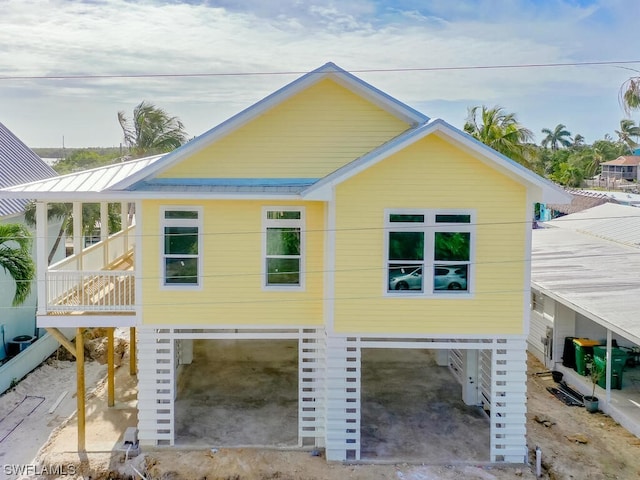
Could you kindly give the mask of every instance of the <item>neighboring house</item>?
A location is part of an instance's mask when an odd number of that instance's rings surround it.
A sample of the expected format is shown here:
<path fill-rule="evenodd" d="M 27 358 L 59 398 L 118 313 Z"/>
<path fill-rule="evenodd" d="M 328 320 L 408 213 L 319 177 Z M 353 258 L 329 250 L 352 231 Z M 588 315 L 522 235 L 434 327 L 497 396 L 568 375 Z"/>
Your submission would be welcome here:
<path fill-rule="evenodd" d="M 631 182 L 637 182 L 639 179 L 638 166 L 640 163 L 640 155 L 632 155 L 630 156 L 622 156 L 610 161 L 601 163 L 601 178 L 604 180 L 614 181 L 615 180 L 625 180 Z"/>
<path fill-rule="evenodd" d="M 41 219 L 48 202 L 66 200 L 80 213 L 81 202 L 121 203 L 122 212 L 135 203 L 135 224 L 130 226 L 123 215 L 123 231 L 104 238 L 86 254 L 78 238 L 74 239 L 74 255 L 56 269 L 39 268 L 39 325 L 60 327 L 129 326 L 137 330 L 139 439 L 143 445 L 182 445 L 175 424 L 179 364 L 199 363 L 194 343 L 249 339 L 298 341 L 299 353 L 298 444 L 325 447 L 328 460 L 361 460 L 361 421 L 361 350 L 366 349 L 404 348 L 436 350 L 441 365 L 455 362 L 465 403 L 483 406 L 489 414 L 489 461 L 522 463 L 526 456 L 526 340 L 529 324 L 530 248 L 534 203 L 571 201 L 566 192 L 443 121 L 429 118 L 330 63 L 298 79 L 173 152 L 0 191 L 5 198 L 36 197 Z"/>
<path fill-rule="evenodd" d="M 12 307 L 12 300 L 15 289 L 15 281 L 0 268 L 0 338 L 3 342 L 0 346 L 0 360 L 4 362 L 0 369 L 0 392 L 4 392 L 14 381 L 20 379 L 39 364 L 57 348 L 58 344 L 50 337 L 37 342 L 33 349 L 28 349 L 32 342 L 40 337 L 36 324 L 36 299 L 35 284 L 32 293 L 25 303 L 17 307 Z M 43 161 L 0 122 L 0 187 L 4 188 L 19 184 L 45 179 L 58 175 L 55 171 Z M 0 198 L 0 223 L 14 223 L 25 224 L 24 211 L 29 199 L 20 199 Z M 47 235 L 56 235 L 60 225 L 51 224 Z M 56 258 L 61 258 L 63 249 Z"/>
<path fill-rule="evenodd" d="M 579 387 L 584 394 L 591 394 L 590 380 L 576 372 L 573 338 L 587 338 L 610 348 L 616 345 L 629 355 L 629 363 L 635 366 L 622 372 L 622 378 L 615 378 L 621 373 L 609 370 L 601 382 L 607 388 L 597 391 L 602 409 L 634 434 L 640 436 L 640 325 L 637 318 L 640 311 L 640 209 L 636 207 L 607 203 L 550 221 L 533 233 L 531 327 L 528 341 L 530 350 L 550 368 L 563 372 L 567 381 Z"/>

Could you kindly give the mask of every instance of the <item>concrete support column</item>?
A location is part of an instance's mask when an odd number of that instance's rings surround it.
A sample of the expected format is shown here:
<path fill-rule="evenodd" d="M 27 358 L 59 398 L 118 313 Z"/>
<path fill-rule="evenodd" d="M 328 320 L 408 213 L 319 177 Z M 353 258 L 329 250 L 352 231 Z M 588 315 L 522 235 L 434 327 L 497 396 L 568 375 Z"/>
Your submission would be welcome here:
<path fill-rule="evenodd" d="M 478 389 L 479 385 L 478 380 L 478 375 L 479 371 L 478 366 L 478 350 L 464 350 L 463 378 L 462 387 L 462 398 L 465 404 L 470 405 L 478 405 L 479 401 L 478 394 Z"/>
<path fill-rule="evenodd" d="M 179 365 L 187 365 L 193 363 L 193 349 L 194 339 L 182 339 L 178 340 L 179 344 L 178 350 L 179 354 L 178 361 Z"/>
<path fill-rule="evenodd" d="M 447 349 L 440 349 L 436 350 L 436 364 L 439 366 L 448 366 L 449 356 L 449 350 Z"/>

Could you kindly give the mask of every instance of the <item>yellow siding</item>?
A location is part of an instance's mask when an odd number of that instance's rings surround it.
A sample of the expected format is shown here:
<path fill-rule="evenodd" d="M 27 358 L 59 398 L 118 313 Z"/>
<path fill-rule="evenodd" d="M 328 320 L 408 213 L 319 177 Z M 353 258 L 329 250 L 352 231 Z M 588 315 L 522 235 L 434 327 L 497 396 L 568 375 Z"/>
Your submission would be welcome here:
<path fill-rule="evenodd" d="M 320 178 L 405 131 L 409 125 L 330 80 L 326 79 L 285 101 L 232 133 L 165 172 L 160 176 L 167 178 Z"/>
<path fill-rule="evenodd" d="M 143 206 L 143 283 L 143 323 L 155 325 L 278 325 L 322 325 L 324 227 L 325 211 L 324 204 L 317 202 L 295 203 L 288 202 L 269 203 L 254 201 L 234 201 L 180 202 L 144 201 Z M 262 206 L 305 206 L 306 224 L 306 287 L 304 291 L 263 291 L 262 286 Z M 202 290 L 172 290 L 161 287 L 161 228 L 160 207 L 171 205 L 187 205 L 200 206 L 204 208 L 203 251 L 204 278 Z"/>
<path fill-rule="evenodd" d="M 525 257 L 526 215 L 526 191 L 523 186 L 511 180 L 435 136 L 429 136 L 337 187 L 336 294 L 334 328 L 340 333 L 429 334 L 522 334 L 523 329 Z M 478 223 L 475 245 L 475 297 L 466 299 L 410 298 L 385 297 L 384 210 L 388 208 L 457 209 L 475 209 Z"/>

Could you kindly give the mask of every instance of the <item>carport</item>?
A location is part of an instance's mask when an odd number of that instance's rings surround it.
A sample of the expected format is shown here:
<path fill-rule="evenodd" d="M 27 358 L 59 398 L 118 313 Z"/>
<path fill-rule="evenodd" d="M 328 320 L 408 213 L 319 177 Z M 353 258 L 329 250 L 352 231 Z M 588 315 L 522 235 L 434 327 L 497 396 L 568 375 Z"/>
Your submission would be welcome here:
<path fill-rule="evenodd" d="M 488 462 L 490 453 L 489 448 L 490 421 L 482 407 L 466 405 L 462 399 L 462 387 L 448 367 L 436 364 L 436 351 L 421 349 L 362 349 L 362 415 L 361 424 L 362 460 L 376 460 L 422 462 L 434 464 L 452 462 Z"/>
<path fill-rule="evenodd" d="M 243 340 L 197 339 L 193 341 L 192 363 L 178 366 L 175 407 L 176 445 L 217 447 L 262 446 L 285 448 L 298 448 L 298 340 Z M 373 349 L 362 350 L 362 391 L 361 436 L 363 461 L 402 461 L 436 463 L 455 461 L 489 461 L 489 418 L 481 407 L 464 405 L 460 384 L 447 366 L 437 366 L 435 351 L 423 349 Z"/>

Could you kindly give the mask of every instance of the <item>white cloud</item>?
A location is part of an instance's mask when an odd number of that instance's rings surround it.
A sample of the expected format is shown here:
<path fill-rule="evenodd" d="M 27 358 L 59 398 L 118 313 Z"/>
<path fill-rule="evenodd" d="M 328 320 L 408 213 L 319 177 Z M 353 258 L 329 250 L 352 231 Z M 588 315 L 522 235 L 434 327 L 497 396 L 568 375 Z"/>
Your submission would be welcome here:
<path fill-rule="evenodd" d="M 0 73 L 7 76 L 224 73 L 237 72 L 306 72 L 331 60 L 347 70 L 564 63 L 599 60 L 629 60 L 639 56 L 629 9 L 638 9 L 634 0 L 584 1 L 485 0 L 466 2 L 404 0 L 388 3 L 360 0 L 354 2 L 285 0 L 276 2 L 227 0 L 197 2 L 108 0 L 88 2 L 29 0 L 5 0 L 0 18 Z M 144 98 L 181 117 L 191 135 L 199 134 L 300 75 L 48 80 L 0 80 L 1 120 L 32 146 L 44 146 L 72 134 L 74 138 L 70 145 L 118 144 L 120 133 L 114 117 L 118 110 L 129 111 Z M 569 67 L 555 68 L 458 70 L 430 72 L 357 73 L 360 77 L 413 106 L 441 105 L 445 120 L 460 125 L 468 105 L 497 103 L 529 120 L 546 123 L 529 127 L 533 130 L 559 123 L 584 122 L 585 114 L 572 114 L 570 99 L 581 102 L 593 100 L 593 110 L 607 112 L 607 125 L 579 125 L 588 137 L 614 131 L 618 120 L 608 102 L 617 102 L 617 88 L 631 72 L 612 67 Z"/>

